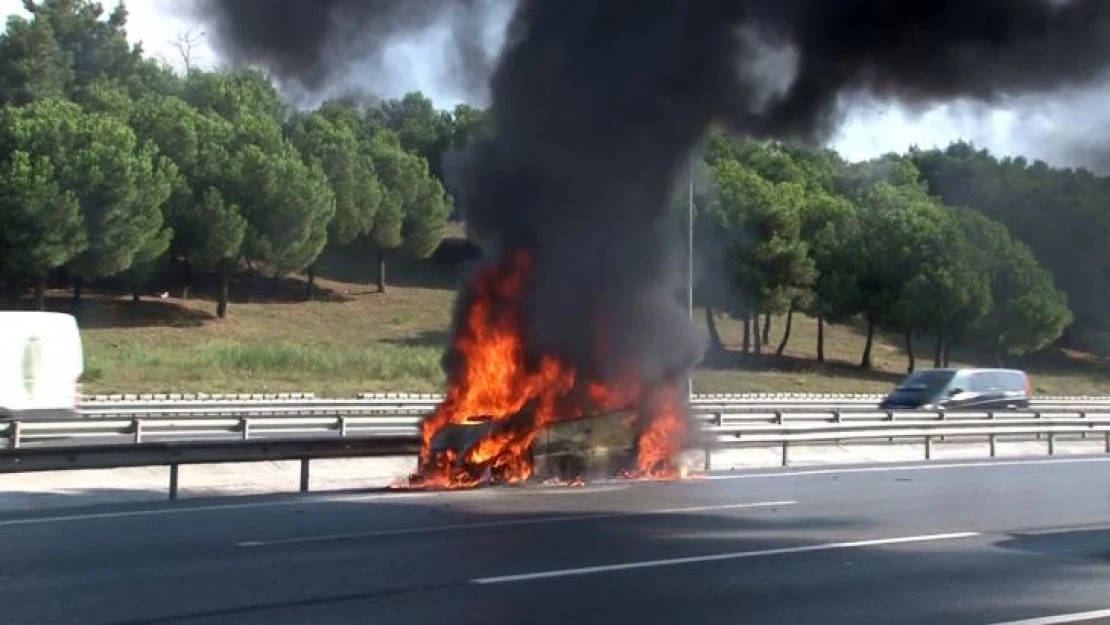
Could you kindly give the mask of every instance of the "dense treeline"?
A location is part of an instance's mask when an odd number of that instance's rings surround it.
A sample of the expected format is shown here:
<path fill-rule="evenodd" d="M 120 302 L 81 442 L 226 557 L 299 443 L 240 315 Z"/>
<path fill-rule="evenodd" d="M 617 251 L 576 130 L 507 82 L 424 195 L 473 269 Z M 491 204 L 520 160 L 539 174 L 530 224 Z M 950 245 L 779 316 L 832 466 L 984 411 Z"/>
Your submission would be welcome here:
<path fill-rule="evenodd" d="M 445 112 L 419 93 L 378 103 L 355 97 L 334 98 L 307 112 L 287 107 L 265 75 L 249 70 L 174 72 L 127 43 L 125 9 L 106 14 L 89 0 L 27 0 L 30 19 L 11 17 L 0 44 L 0 278 L 14 294 L 31 288 L 40 307 L 48 281 L 65 280 L 79 300 L 83 284 L 111 278 L 139 288 L 171 264 L 189 276 L 209 276 L 220 284 L 218 315 L 227 315 L 229 275 L 240 270 L 274 276 L 304 271 L 311 298 L 315 263 L 326 247 L 358 246 L 378 268 L 378 287 L 385 290 L 385 260 L 396 253 L 423 259 L 435 250 L 454 211 L 448 174 L 458 155 L 487 122 L 481 110 L 462 105 Z M 744 319 L 743 353 L 753 355 L 786 349 L 794 313 L 805 313 L 824 323 L 860 322 L 869 336 L 859 364 L 869 368 L 875 331 L 897 332 L 905 341 L 913 369 L 915 338 L 930 337 L 934 364 L 946 364 L 951 343 L 982 345 L 1000 357 L 1031 353 L 1056 341 L 1072 323 L 1101 324 L 1110 278 L 1110 248 L 1101 239 L 1110 229 L 1110 181 L 1084 172 L 996 157 L 965 144 L 848 164 L 834 153 L 711 135 L 702 154 L 708 181 L 696 191 L 697 295 L 706 308 L 713 355 L 724 350 L 712 324 L 718 313 Z M 779 345 L 769 347 L 771 315 L 787 315 Z M 819 331 L 816 359 L 825 360 Z"/>
<path fill-rule="evenodd" d="M 807 151 L 713 135 L 705 152 L 711 183 L 698 199 L 698 236 L 709 256 L 700 281 L 714 351 L 723 349 L 713 327 L 713 308 L 745 319 L 743 353 L 761 354 L 769 337 L 770 313 L 787 314 L 783 337 L 776 350 L 780 355 L 788 343 L 793 312 L 803 311 L 817 318 L 819 324 L 863 320 L 867 337 L 860 364 L 869 369 L 875 330 L 882 329 L 903 335 L 911 369 L 915 368 L 914 337 L 927 336 L 935 338 L 934 365 L 948 365 L 950 342 L 976 343 L 992 350 L 1000 362 L 1004 354 L 1025 355 L 1054 342 L 1073 320 L 1066 295 L 1056 288 L 1052 274 L 1041 266 L 1030 248 L 971 201 L 954 208 L 932 190 L 938 185 L 932 174 L 950 160 L 946 153 L 914 151 L 905 156 L 891 155 L 865 163 L 844 163 L 835 153 Z M 824 361 L 822 334 L 818 329 L 817 361 Z M 961 154 L 964 146 L 956 145 L 948 152 Z"/>
<path fill-rule="evenodd" d="M 253 71 L 190 71 L 182 77 L 127 43 L 125 8 L 104 16 L 99 4 L 81 0 L 26 2 L 31 18 L 11 17 L 0 43 L 0 280 L 17 293 L 31 284 L 40 308 L 47 280 L 62 273 L 79 299 L 83 283 L 110 278 L 125 280 L 136 289 L 170 260 L 183 266 L 186 273 L 203 272 L 220 277 L 219 317 L 227 313 L 229 273 L 244 265 L 274 276 L 307 270 L 311 297 L 313 265 L 326 246 L 362 245 L 376 253 L 379 266 L 378 289 L 385 289 L 385 258 L 394 253 L 426 258 L 437 247 L 452 210 L 452 201 L 424 155 L 443 152 L 480 124 L 473 112 L 462 107 L 455 115 L 441 114 L 421 95 L 371 106 L 352 98 L 327 101 L 314 111 L 291 111 L 265 76 Z"/>

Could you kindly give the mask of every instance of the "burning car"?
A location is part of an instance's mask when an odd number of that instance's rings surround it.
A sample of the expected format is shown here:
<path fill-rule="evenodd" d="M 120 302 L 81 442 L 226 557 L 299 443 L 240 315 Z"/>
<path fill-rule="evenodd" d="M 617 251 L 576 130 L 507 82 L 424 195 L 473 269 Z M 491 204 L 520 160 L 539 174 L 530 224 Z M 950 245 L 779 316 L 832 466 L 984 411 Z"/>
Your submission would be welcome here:
<path fill-rule="evenodd" d="M 428 446 L 426 460 L 409 485 L 424 487 L 461 487 L 520 483 L 533 479 L 549 483 L 579 484 L 592 477 L 612 477 L 635 472 L 636 462 L 635 411 L 624 410 L 557 421 L 534 433 L 527 414 L 501 422 L 486 416 L 447 425 L 438 431 Z M 500 453 L 489 453 L 488 449 L 499 449 Z"/>

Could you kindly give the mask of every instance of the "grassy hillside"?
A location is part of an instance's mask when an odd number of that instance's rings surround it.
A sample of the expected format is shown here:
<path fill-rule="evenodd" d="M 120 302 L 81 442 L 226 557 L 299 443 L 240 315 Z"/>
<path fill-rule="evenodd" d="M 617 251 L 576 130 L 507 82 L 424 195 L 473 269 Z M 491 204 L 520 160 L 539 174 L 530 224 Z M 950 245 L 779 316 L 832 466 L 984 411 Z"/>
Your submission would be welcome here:
<path fill-rule="evenodd" d="M 305 284 L 297 278 L 256 287 L 256 295 L 248 299 L 245 285 L 239 285 L 227 319 L 214 318 L 215 303 L 203 292 L 184 301 L 179 290 L 162 299 L 157 293 L 134 304 L 125 296 L 93 295 L 86 300 L 81 316 L 87 353 L 86 391 L 95 393 L 177 391 L 239 392 L 256 391 L 309 391 L 329 395 L 347 395 L 362 391 L 439 391 L 443 380 L 439 362 L 454 299 L 451 276 L 431 271 L 427 265 L 390 266 L 394 286 L 386 293 L 374 293 L 367 264 L 334 257 L 321 264 L 316 300 L 300 301 Z M 874 347 L 874 371 L 863 371 L 856 367 L 863 344 L 862 332 L 856 327 L 832 326 L 826 329 L 826 365 L 815 365 L 816 321 L 799 315 L 795 319 L 792 337 L 784 356 L 745 360 L 732 353 L 726 365 L 699 368 L 693 381 L 697 392 L 883 392 L 905 373 L 906 357 L 900 342 L 881 336 Z M 1039 392 L 1050 394 L 1110 394 L 1110 379 L 1105 361 L 1088 354 L 1054 352 L 1029 361 L 1006 363 L 1029 368 Z M 718 328 L 728 348 L 738 351 L 743 329 L 737 320 L 718 318 Z M 917 350 L 919 367 L 931 366 L 931 346 L 924 340 Z M 770 353 L 781 339 L 784 319 L 773 319 Z M 68 311 L 70 304 L 63 292 L 51 299 L 52 307 Z M 965 356 L 953 352 L 957 364 L 994 364 Z M 704 327 L 704 311 L 697 310 L 694 320 Z"/>

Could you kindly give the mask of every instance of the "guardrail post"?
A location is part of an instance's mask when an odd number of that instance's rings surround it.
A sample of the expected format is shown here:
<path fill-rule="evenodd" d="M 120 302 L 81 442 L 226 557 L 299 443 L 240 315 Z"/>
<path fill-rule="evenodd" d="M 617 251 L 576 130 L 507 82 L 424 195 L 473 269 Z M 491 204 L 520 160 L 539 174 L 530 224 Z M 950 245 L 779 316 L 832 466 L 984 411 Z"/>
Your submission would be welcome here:
<path fill-rule="evenodd" d="M 170 465 L 169 482 L 169 491 L 168 496 L 170 500 L 178 500 L 179 482 L 179 465 L 175 463 Z"/>
<path fill-rule="evenodd" d="M 933 436 L 927 435 L 925 438 L 925 460 L 932 460 L 933 448 Z"/>
<path fill-rule="evenodd" d="M 12 422 L 9 437 L 9 445 L 10 449 L 19 449 L 21 446 L 21 434 L 22 422 L 17 420 Z"/>
<path fill-rule="evenodd" d="M 1041 419 L 1042 415 L 1041 415 L 1040 411 L 1034 411 L 1033 414 L 1033 418 L 1036 419 Z M 1036 435 L 1036 440 L 1040 440 L 1044 438 L 1043 434 L 1038 432 Z"/>
<path fill-rule="evenodd" d="M 338 428 L 340 437 L 347 437 L 348 433 L 348 424 L 346 416 L 339 416 L 338 419 Z"/>
<path fill-rule="evenodd" d="M 989 434 L 989 454 L 992 458 L 996 457 L 996 434 Z"/>
<path fill-rule="evenodd" d="M 300 459 L 300 492 L 305 493 L 309 492 L 310 480 L 310 460 L 307 456 Z"/>
<path fill-rule="evenodd" d="M 782 410 L 776 410 L 774 413 L 774 421 L 776 425 L 784 425 L 784 416 Z"/>
<path fill-rule="evenodd" d="M 1105 435 L 1105 452 L 1110 455 L 1110 431 L 1108 431 Z"/>
<path fill-rule="evenodd" d="M 241 440 L 249 440 L 250 436 L 250 422 L 248 417 L 241 417 L 240 422 Z"/>
<path fill-rule="evenodd" d="M 1087 418 L 1087 414 L 1085 411 L 1081 411 L 1078 413 L 1080 419 L 1084 420 Z M 1081 440 L 1088 440 L 1088 432 L 1081 432 Z"/>
<path fill-rule="evenodd" d="M 894 423 L 895 419 L 894 411 L 890 410 L 891 411 L 886 411 L 886 415 L 887 419 L 890 423 Z M 893 444 L 895 439 L 891 436 L 888 440 L 888 444 Z"/>
<path fill-rule="evenodd" d="M 135 444 L 139 444 L 142 442 L 143 432 L 143 421 L 139 418 L 135 418 L 132 423 L 133 435 L 133 441 Z"/>
<path fill-rule="evenodd" d="M 711 459 L 713 443 L 707 436 L 704 448 L 704 471 L 709 472 L 711 469 Z M 713 426 L 720 427 L 723 423 L 723 418 L 722 413 L 718 412 L 713 414 Z M 550 427 L 547 431 L 550 437 Z"/>
<path fill-rule="evenodd" d="M 782 466 L 788 466 L 789 456 L 789 442 L 784 440 L 782 444 L 781 456 Z"/>
<path fill-rule="evenodd" d="M 1055 453 L 1056 433 L 1048 433 L 1048 455 L 1053 456 Z"/>

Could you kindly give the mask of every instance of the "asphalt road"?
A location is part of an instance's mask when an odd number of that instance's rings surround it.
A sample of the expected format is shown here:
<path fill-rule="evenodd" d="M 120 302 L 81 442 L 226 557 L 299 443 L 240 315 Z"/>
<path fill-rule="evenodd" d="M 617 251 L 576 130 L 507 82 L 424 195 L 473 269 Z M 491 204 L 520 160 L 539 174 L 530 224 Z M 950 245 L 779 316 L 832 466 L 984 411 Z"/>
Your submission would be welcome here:
<path fill-rule="evenodd" d="M 808 469 L 720 475 L 678 483 L 609 483 L 577 488 L 534 487 L 455 493 L 362 493 L 294 498 L 191 500 L 156 506 L 117 506 L 0 517 L 0 624 L 93 624 L 183 623 L 194 624 L 560 624 L 902 624 L 987 625 L 1099 610 L 1110 623 L 1110 457 L 1034 461 Z M 1025 625 L 1078 622 L 1071 620 L 1025 621 Z"/>

